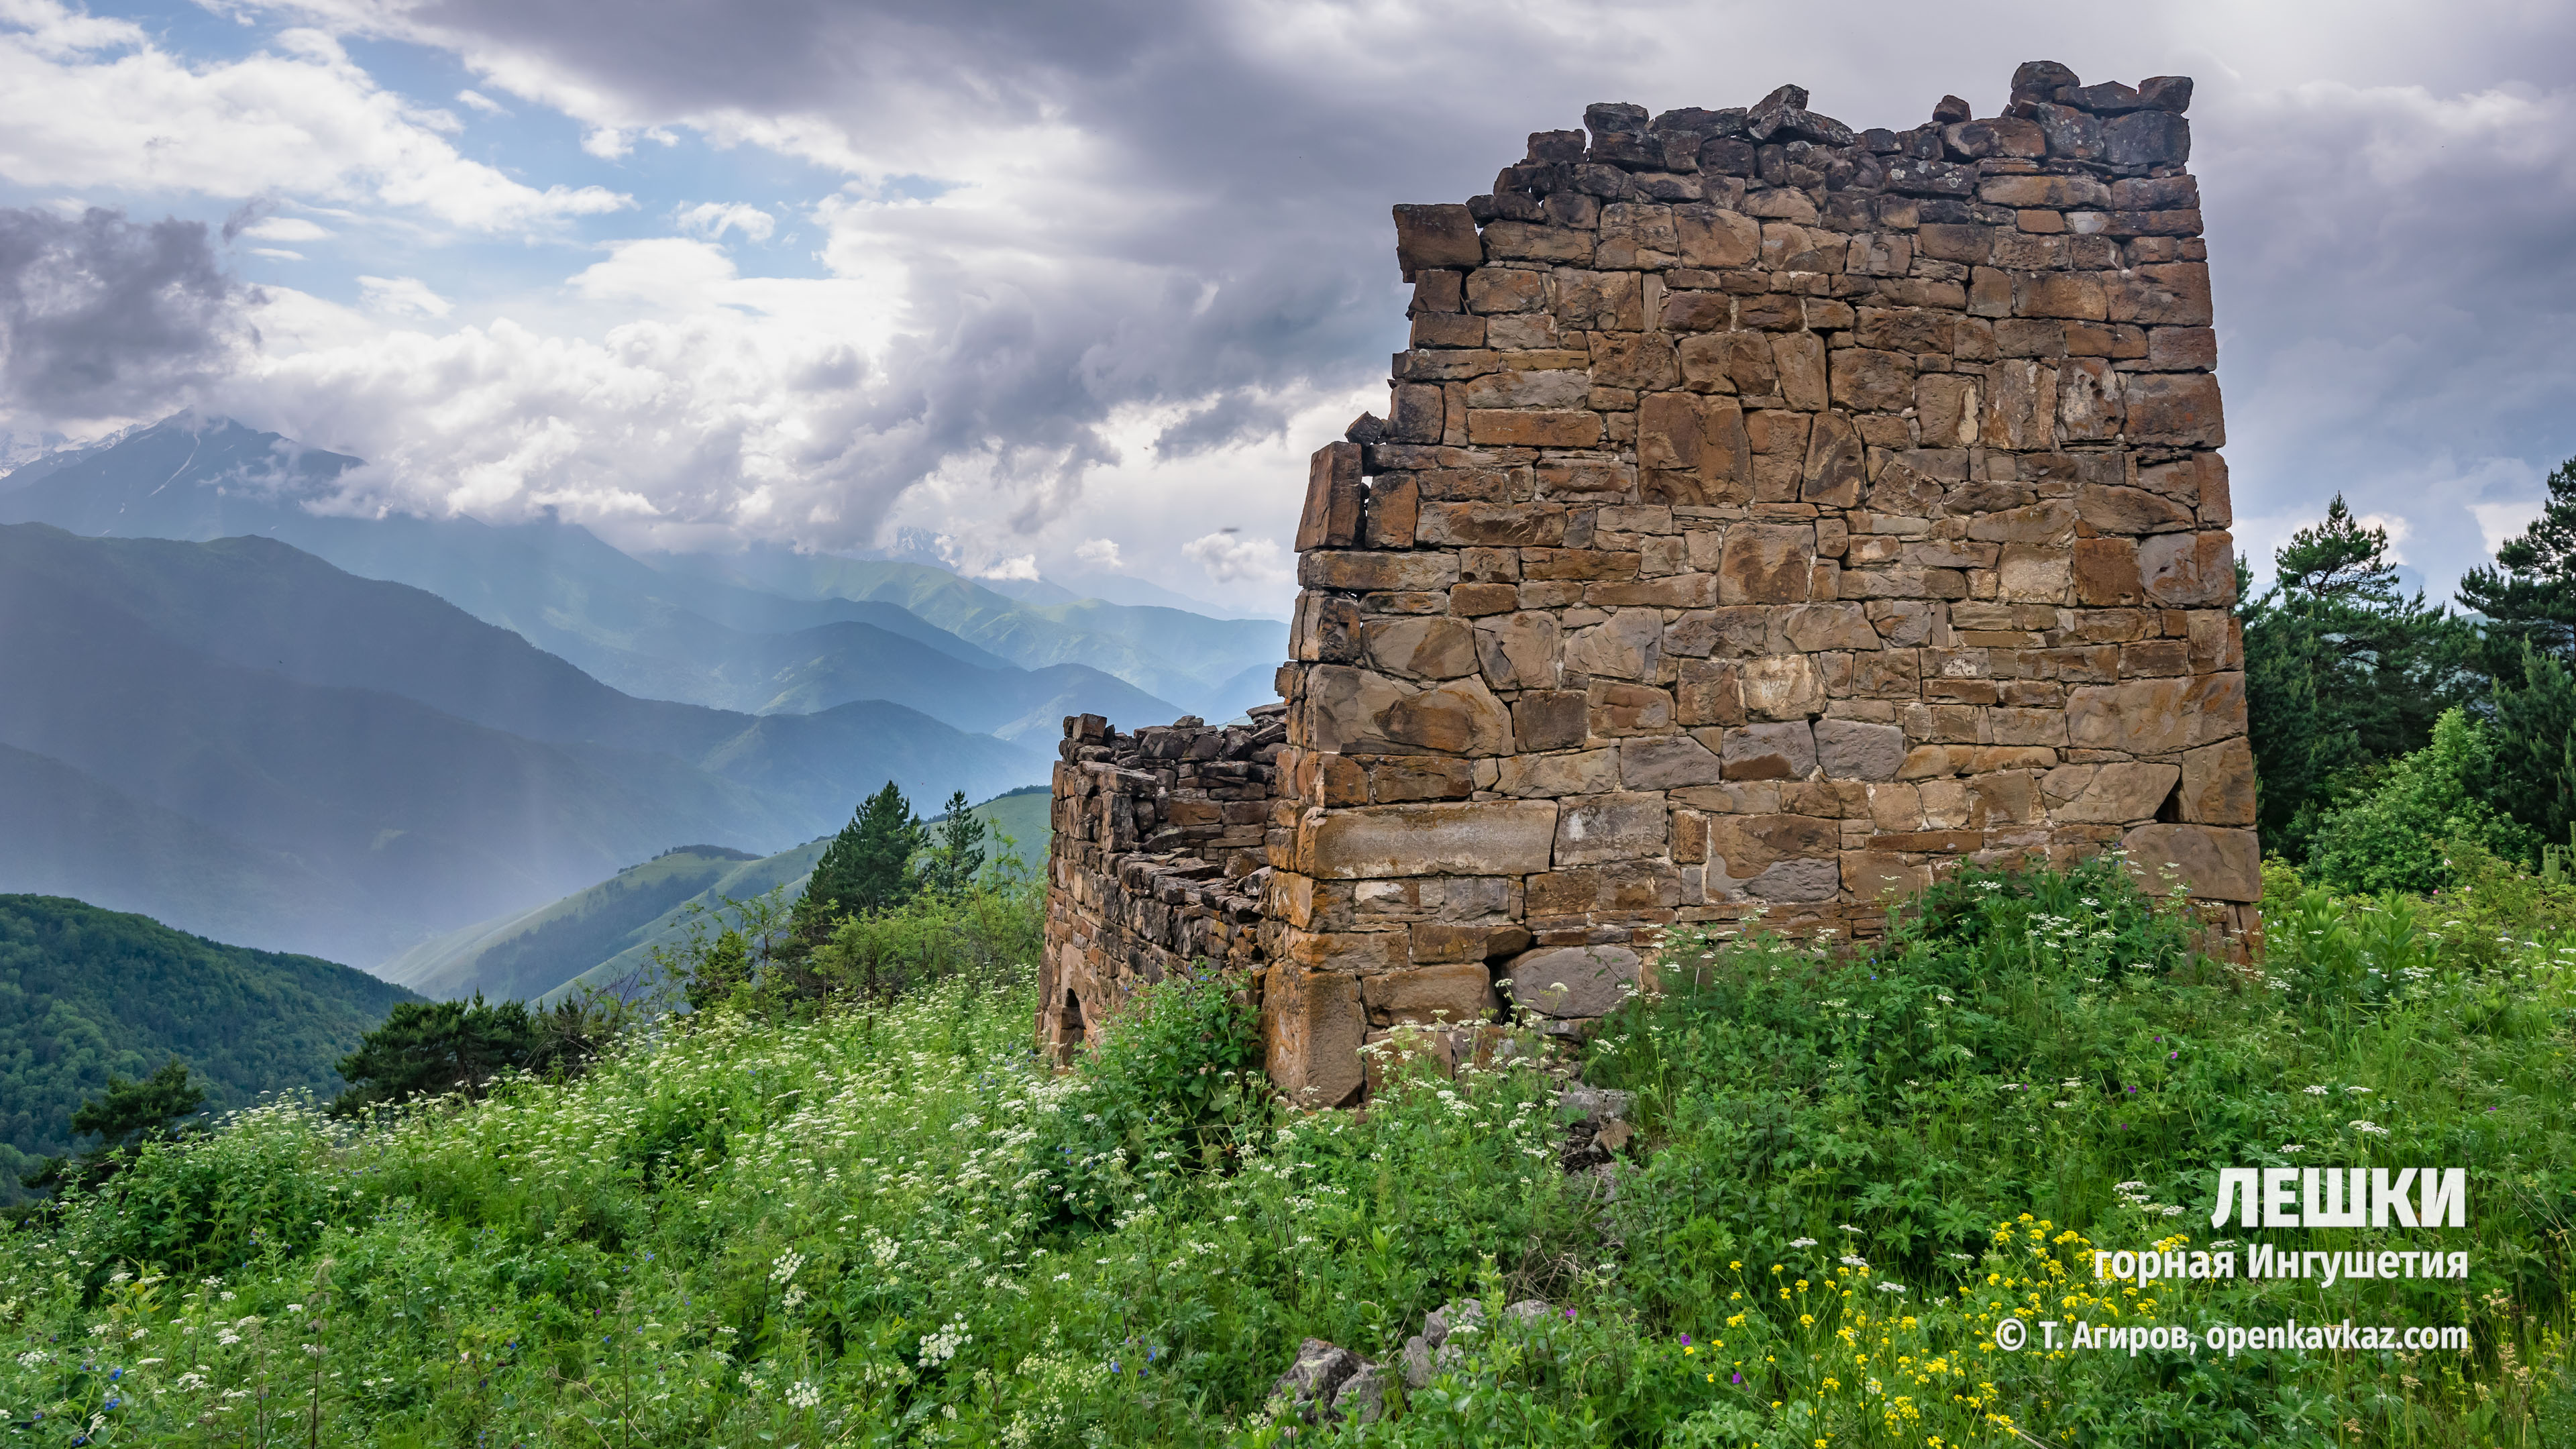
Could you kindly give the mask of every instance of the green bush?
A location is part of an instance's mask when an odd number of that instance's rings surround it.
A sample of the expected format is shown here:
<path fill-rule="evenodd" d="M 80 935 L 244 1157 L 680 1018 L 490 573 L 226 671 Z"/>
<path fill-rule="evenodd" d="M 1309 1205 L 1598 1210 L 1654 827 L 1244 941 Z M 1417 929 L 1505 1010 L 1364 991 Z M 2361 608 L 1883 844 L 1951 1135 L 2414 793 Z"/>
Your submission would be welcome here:
<path fill-rule="evenodd" d="M 882 1003 L 933 981 L 963 979 L 994 986 L 1025 975 L 1040 953 L 1043 933 L 1043 893 L 1027 881 L 985 882 L 952 894 L 925 891 L 896 907 L 844 918 L 801 968 L 811 976 L 810 990 L 848 992 Z"/>
<path fill-rule="evenodd" d="M 1257 1077 L 1262 1057 L 1257 1010 L 1242 982 L 1203 970 L 1141 987 L 1076 1059 L 1039 1140 L 1039 1158 L 1059 1174 L 1064 1211 L 1073 1218 L 1104 1223 L 1127 1205 L 1133 1168 L 1169 1162 L 1173 1173 L 1220 1169 L 1273 1115 Z"/>
<path fill-rule="evenodd" d="M 563 1075 L 578 1072 L 633 1017 L 628 1004 L 599 992 L 584 992 L 538 1009 L 518 1000 L 487 1004 L 479 992 L 469 1001 L 399 1002 L 337 1067 L 351 1086 L 331 1103 L 334 1114 L 351 1115 L 453 1093 L 479 1098 L 498 1079 L 516 1073 Z"/>
<path fill-rule="evenodd" d="M 2440 716 L 2428 746 L 2393 762 L 2373 785 L 2324 815 L 2316 834 L 2308 872 L 2320 882 L 2342 892 L 2369 894 L 2391 891 L 2429 893 L 2457 883 L 2445 850 L 2458 841 L 2525 866 L 2537 863 L 2540 842 L 2531 829 L 2496 809 L 2485 798 L 2500 770 L 2493 731 L 2454 708 Z"/>
<path fill-rule="evenodd" d="M 932 982 L 961 978 L 997 987 L 1027 977 L 1042 948 L 1044 889 L 1018 856 L 1007 849 L 985 857 L 980 838 L 962 828 L 982 823 L 954 808 L 940 826 L 937 889 L 916 889 L 887 904 L 815 906 L 811 893 L 788 905 L 780 892 L 694 912 L 678 942 L 654 950 L 652 968 L 659 991 L 676 983 L 693 1011 L 725 1005 L 764 1016 L 810 1009 L 828 998 L 854 998 L 882 1004 Z"/>

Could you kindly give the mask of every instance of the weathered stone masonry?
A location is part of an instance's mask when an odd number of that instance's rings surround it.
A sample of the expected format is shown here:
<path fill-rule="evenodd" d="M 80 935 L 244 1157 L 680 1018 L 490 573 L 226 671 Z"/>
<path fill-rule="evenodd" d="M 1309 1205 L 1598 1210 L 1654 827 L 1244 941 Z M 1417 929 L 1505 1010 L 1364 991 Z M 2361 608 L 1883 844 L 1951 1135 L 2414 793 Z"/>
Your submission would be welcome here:
<path fill-rule="evenodd" d="M 1059 1056 L 1069 1054 L 1135 984 L 1202 963 L 1231 968 L 1259 967 L 1279 929 L 1262 918 L 1260 887 L 1268 879 L 1266 831 L 1276 807 L 1273 762 L 1285 737 L 1284 705 L 1255 710 L 1252 727 L 1209 727 L 1195 717 L 1118 736 L 1099 715 L 1068 718 L 1054 778 L 1040 1033 Z"/>
<path fill-rule="evenodd" d="M 1297 539 L 1302 590 L 1281 686 L 1285 726 L 1109 735 L 1097 720 L 1071 722 L 1058 775 L 1043 1032 L 1055 1042 L 1114 1007 L 1127 981 L 1196 957 L 1259 968 L 1272 1075 L 1309 1102 L 1350 1102 L 1364 1089 L 1357 1048 L 1402 1021 L 1457 1027 L 1493 1012 L 1497 978 L 1544 1016 L 1597 1016 L 1655 934 L 1677 923 L 1739 921 L 1757 910 L 1788 931 L 1873 930 L 1887 894 L 1918 888 L 1948 862 L 2127 851 L 2245 921 L 2259 886 L 2215 345 L 2182 78 L 2086 86 L 2059 64 L 2017 70 L 2005 114 L 1981 121 L 1953 97 L 1912 130 L 1853 132 L 1786 86 L 1749 110 L 1588 109 L 1585 131 L 1538 132 L 1489 197 L 1395 210 L 1399 262 L 1414 287 L 1411 349 L 1395 356 L 1391 409 L 1317 452 Z"/>

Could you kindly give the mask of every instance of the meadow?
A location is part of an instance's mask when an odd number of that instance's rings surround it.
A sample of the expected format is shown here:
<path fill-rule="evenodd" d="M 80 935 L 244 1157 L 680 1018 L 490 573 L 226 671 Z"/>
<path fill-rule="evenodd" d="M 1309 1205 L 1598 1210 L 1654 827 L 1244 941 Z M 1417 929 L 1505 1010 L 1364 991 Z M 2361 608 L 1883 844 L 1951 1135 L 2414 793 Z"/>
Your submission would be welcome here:
<path fill-rule="evenodd" d="M 1646 991 L 1573 1060 L 1529 1051 L 1450 1078 L 1398 1062 L 1365 1112 L 1291 1112 L 1262 1090 L 1254 1020 L 1234 981 L 1171 978 L 1062 1074 L 1032 1053 L 1033 992 L 1007 949 L 955 950 L 969 936 L 1026 944 L 1032 902 L 988 897 L 831 957 L 867 972 L 641 1021 L 586 1070 L 347 1121 L 294 1097 L 238 1112 L 201 1140 L 149 1147 L 117 1177 L 0 1237 L 0 1435 L 32 1445 L 1430 1445 L 2089 1446 L 2576 1444 L 2568 1298 L 2576 891 L 2498 866 L 2441 897 L 2340 897 L 2275 871 L 2260 962 L 2215 956 L 2191 906 L 2102 862 L 2068 871 L 1966 871 L 1906 905 L 1883 940 L 1797 945 L 1756 932 L 1670 941 Z M 2469 1168 L 2466 1227 L 2400 1231 L 2211 1227 L 2219 1168 L 2439 1165 Z M 2467 1278 L 2100 1280 L 2096 1250 L 2238 1251 L 2257 1237 L 2279 1250 L 2442 1249 L 2467 1254 Z M 2466 1326 L 2468 1349 L 2130 1350 L 2128 1330 L 2288 1322 Z M 1385 1415 L 1309 1422 L 1267 1397 L 1307 1336 L 1388 1365 Z M 1635 1133 L 1610 1170 L 1567 1171 L 1564 1090 L 1574 1072 L 1632 1094 Z M 1393 1367 L 1427 1312 L 1464 1298 L 1546 1305 L 1523 1319 L 1492 1313 L 1425 1385 L 1407 1390 Z M 2042 1320 L 2121 1330 L 2115 1347 L 2041 1346 Z M 944 939 L 940 970 L 888 971 L 883 958 Z M 2020 1352 L 1996 1345 L 2007 1317 L 2035 1326 Z"/>

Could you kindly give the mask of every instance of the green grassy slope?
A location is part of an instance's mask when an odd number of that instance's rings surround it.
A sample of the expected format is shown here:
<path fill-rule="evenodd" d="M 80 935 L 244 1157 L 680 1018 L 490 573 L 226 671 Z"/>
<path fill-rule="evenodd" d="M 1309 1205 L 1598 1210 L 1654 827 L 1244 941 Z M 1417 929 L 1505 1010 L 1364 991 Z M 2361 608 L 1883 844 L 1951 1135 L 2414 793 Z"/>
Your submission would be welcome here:
<path fill-rule="evenodd" d="M 655 949 L 676 949 L 688 936 L 694 922 L 710 918 L 719 922 L 736 919 L 727 901 L 749 901 L 776 891 L 791 902 L 803 890 L 804 882 L 830 840 L 825 837 L 773 856 L 738 864 L 689 897 L 633 931 L 623 949 L 565 981 L 554 994 L 560 994 L 578 985 L 608 986 L 649 975 Z"/>
<path fill-rule="evenodd" d="M 645 965 L 653 948 L 682 938 L 695 910 L 720 911 L 726 899 L 747 900 L 784 886 L 792 898 L 828 840 L 819 839 L 764 858 L 707 846 L 678 849 L 545 905 L 496 917 L 429 940 L 383 965 L 379 974 L 434 998 L 461 998 L 479 991 L 491 998 L 537 999 L 560 991 L 579 978 L 601 983 L 623 978 Z"/>
<path fill-rule="evenodd" d="M 602 984 L 627 978 L 647 966 L 654 948 L 677 946 L 700 911 L 723 913 L 725 900 L 748 900 L 781 888 L 793 898 L 827 841 L 819 840 L 758 860 L 735 853 L 694 849 L 675 851 L 545 906 L 487 921 L 424 944 L 380 969 L 385 976 L 432 997 L 462 997 L 479 989 L 489 996 L 542 997 L 580 981 Z M 1023 863 L 1040 869 L 1048 847 L 1050 794 L 1046 787 L 1027 787 L 986 801 L 972 810 L 995 831 L 1010 836 Z"/>
<path fill-rule="evenodd" d="M 325 1094 L 343 1086 L 332 1067 L 409 991 L 348 967 L 311 957 L 250 950 L 180 933 L 146 917 L 113 912 L 60 896 L 0 895 L 0 1198 L 8 1197 L 37 1157 L 70 1149 L 69 1116 L 84 1099 L 104 1089 L 110 1072 L 143 1077 L 175 1053 L 207 1083 L 210 1108 L 249 1106 L 262 1091 L 302 1088 Z"/>
<path fill-rule="evenodd" d="M 1233 982 L 1175 974 L 1137 994 L 1064 1072 L 1031 1049 L 1029 986 L 972 973 L 896 999 L 729 1006 L 628 1038 L 587 1076 L 372 1126 L 361 1139 L 279 1112 L 143 1164 L 39 1232 L 0 1236 L 0 1281 L 17 1297 L 0 1363 L 0 1415 L 80 1427 L 114 1395 L 119 1443 L 206 1443 L 198 1416 L 240 1426 L 272 1383 L 302 1444 L 850 1444 L 1422 1449 L 2075 1446 L 2085 1449 L 2556 1449 L 2576 1442 L 2576 1355 L 2569 1314 L 2576 891 L 2524 916 L 2453 917 L 2487 902 L 2276 896 L 2267 960 L 2253 966 L 2193 954 L 2190 921 L 2103 867 L 2065 875 L 1959 876 L 1912 903 L 1888 940 L 1837 951 L 1765 940 L 1676 940 L 1650 994 L 1579 1045 L 1520 1023 L 1490 1068 L 1390 1059 L 1366 1112 L 1296 1111 L 1258 1090 L 1262 1039 Z M 2466 1169 L 2464 1225 L 2211 1224 L 2220 1169 L 2440 1165 Z M 1377 1415 L 1301 1423 L 1264 1401 L 1310 1337 L 1380 1364 Z M 2096 1277 L 2095 1251 L 2247 1264 L 2255 1247 L 2313 1256 L 2304 1275 L 2165 1276 L 2125 1286 Z M 2246 1341 L 2249 1328 L 2461 1329 L 2453 1347 Z M 2466 1276 L 2325 1276 L 2323 1260 L 2460 1254 Z M 1406 1343 L 1433 1311 L 1474 1297 L 1483 1311 L 1446 1313 L 1450 1346 L 1405 1384 Z M 1561 1072 L 1579 1066 L 1588 1085 L 1632 1092 L 1617 1132 L 1595 1117 Z M 130 1260 L 162 1265 L 160 1292 L 111 1276 Z"/>
<path fill-rule="evenodd" d="M 974 807 L 973 813 L 986 821 L 990 828 L 1011 837 L 1023 862 L 1034 868 L 1042 867 L 1051 834 L 1050 810 L 1051 790 L 1045 786 L 1030 786 L 1001 795 Z"/>
<path fill-rule="evenodd" d="M 495 999 L 540 997 L 589 967 L 634 945 L 638 932 L 672 908 L 714 886 L 742 863 L 761 857 L 719 846 L 678 847 L 592 886 L 539 907 L 498 917 L 428 941 L 378 967 L 376 974 L 431 998 L 462 998 L 478 992 Z"/>

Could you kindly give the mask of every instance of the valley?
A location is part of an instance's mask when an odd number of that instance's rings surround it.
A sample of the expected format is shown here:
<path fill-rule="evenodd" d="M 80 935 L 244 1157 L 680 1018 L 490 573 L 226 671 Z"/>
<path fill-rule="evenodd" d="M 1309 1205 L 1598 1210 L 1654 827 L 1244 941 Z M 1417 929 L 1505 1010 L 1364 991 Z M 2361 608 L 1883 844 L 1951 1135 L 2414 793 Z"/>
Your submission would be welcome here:
<path fill-rule="evenodd" d="M 510 525 L 354 511 L 342 490 L 362 461 L 222 420 L 183 415 L 89 448 L 42 456 L 0 480 L 0 718 L 0 888 L 73 896 L 249 946 L 299 951 L 410 977 L 534 996 L 641 947 L 690 846 L 762 863 L 758 892 L 802 875 L 780 863 L 840 826 L 856 800 L 891 779 L 925 810 L 957 788 L 980 800 L 1046 780 L 1061 718 L 1085 711 L 1138 722 L 1230 713 L 1266 700 L 1285 626 L 1085 598 L 1019 582 L 1020 599 L 923 563 L 768 552 L 633 557 L 578 526 L 549 520 Z M 513 921 L 549 933 L 486 966 L 453 968 L 457 938 Z M 612 948 L 540 983 L 593 944 Z M 600 918 L 598 891 L 629 904 Z"/>

